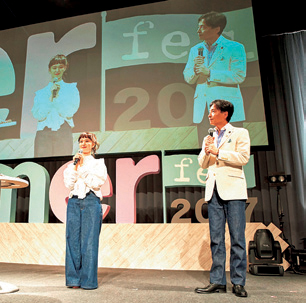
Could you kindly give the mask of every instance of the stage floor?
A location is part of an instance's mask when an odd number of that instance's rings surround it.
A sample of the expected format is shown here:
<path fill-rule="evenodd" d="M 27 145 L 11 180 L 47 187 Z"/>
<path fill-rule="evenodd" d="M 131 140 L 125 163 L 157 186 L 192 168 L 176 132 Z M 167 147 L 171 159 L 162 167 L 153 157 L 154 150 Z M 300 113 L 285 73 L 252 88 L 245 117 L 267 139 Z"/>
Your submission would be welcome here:
<path fill-rule="evenodd" d="M 238 298 L 231 292 L 231 286 L 228 281 L 228 290 L 226 294 L 217 294 L 203 295 L 194 293 L 194 287 L 206 285 L 209 281 L 209 272 L 172 270 L 154 270 L 99 268 L 98 276 L 99 282 L 99 288 L 95 290 L 69 289 L 65 287 L 64 266 L 33 265 L 0 263 L 0 282 L 10 283 L 18 287 L 19 291 L 7 294 L 0 294 L 0 302 L 7 303 L 84 303 L 88 302 L 119 303 L 139 302 L 150 303 L 194 303 L 207 301 L 212 302 L 240 302 L 244 300 L 248 302 L 304 302 L 306 297 L 306 275 L 300 275 L 285 271 L 285 276 L 255 276 L 248 273 L 246 288 L 249 294 L 248 299 Z M 227 272 L 228 280 L 230 274 Z"/>

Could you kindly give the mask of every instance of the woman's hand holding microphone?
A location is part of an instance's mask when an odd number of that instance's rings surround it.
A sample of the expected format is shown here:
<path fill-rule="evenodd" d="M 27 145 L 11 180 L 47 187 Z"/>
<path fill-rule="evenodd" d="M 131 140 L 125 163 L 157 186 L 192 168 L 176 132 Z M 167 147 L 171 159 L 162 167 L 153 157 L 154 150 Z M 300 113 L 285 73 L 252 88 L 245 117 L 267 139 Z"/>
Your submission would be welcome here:
<path fill-rule="evenodd" d="M 82 167 L 84 159 L 83 150 L 80 149 L 73 158 L 73 161 L 74 169 L 77 170 L 79 165 L 81 165 Z"/>

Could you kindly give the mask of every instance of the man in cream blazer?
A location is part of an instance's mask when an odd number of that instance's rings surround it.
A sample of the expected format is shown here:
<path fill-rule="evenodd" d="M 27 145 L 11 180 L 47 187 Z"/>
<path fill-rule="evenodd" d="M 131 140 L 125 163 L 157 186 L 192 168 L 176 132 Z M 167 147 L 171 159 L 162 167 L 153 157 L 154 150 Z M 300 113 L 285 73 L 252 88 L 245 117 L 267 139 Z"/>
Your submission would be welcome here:
<path fill-rule="evenodd" d="M 247 189 L 243 166 L 249 161 L 250 153 L 250 139 L 247 129 L 233 127 L 229 122 L 232 116 L 234 110 L 233 106 L 230 102 L 222 100 L 216 100 L 211 103 L 208 117 L 211 125 L 215 126 L 215 131 L 212 136 L 206 136 L 203 141 L 202 149 L 198 157 L 200 166 L 204 169 L 208 168 L 205 193 L 205 199 L 208 203 L 208 213 L 210 230 L 211 246 L 211 250 L 213 262 L 210 272 L 210 284 L 204 288 L 196 288 L 196 293 L 205 293 L 226 292 L 226 285 L 225 262 L 226 257 L 225 242 L 225 223 L 228 222 L 231 240 L 230 273 L 232 288 L 232 292 L 239 297 L 246 297 L 247 293 L 244 287 L 245 283 L 247 263 L 246 256 L 245 229 L 245 202 L 247 199 Z"/>
<path fill-rule="evenodd" d="M 246 129 L 233 127 L 231 124 L 227 124 L 227 127 L 219 145 L 218 156 L 211 154 L 206 155 L 202 148 L 202 150 L 199 156 L 199 164 L 204 169 L 209 168 L 206 181 L 205 201 L 210 201 L 212 197 L 215 186 L 217 187 L 219 196 L 224 200 L 247 199 L 247 190 L 246 181 L 243 169 L 243 165 L 246 165 L 249 159 L 250 153 L 250 141 L 248 132 Z M 236 150 L 238 143 L 239 151 Z"/>
<path fill-rule="evenodd" d="M 239 84 L 244 82 L 246 75 L 246 54 L 244 46 L 240 43 L 227 39 L 221 35 L 227 23 L 226 17 L 223 13 L 211 12 L 201 16 L 198 20 L 198 35 L 201 42 L 191 48 L 186 66 L 183 72 L 184 78 L 187 83 L 196 85 L 194 97 L 193 122 L 198 124 L 202 122 L 206 109 L 213 100 L 218 99 L 222 99 L 230 101 L 235 106 L 235 111 L 231 120 L 233 122 L 244 121 L 245 117 L 243 100 Z M 203 136 L 201 127 L 198 127 L 199 137 L 199 142 L 201 142 Z"/>

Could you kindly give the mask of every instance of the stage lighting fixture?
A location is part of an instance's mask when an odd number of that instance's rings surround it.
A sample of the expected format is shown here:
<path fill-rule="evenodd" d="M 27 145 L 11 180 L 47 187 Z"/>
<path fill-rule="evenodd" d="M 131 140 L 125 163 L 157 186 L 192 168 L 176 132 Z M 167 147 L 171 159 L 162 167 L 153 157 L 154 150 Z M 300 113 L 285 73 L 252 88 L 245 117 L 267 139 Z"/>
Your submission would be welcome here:
<path fill-rule="evenodd" d="M 269 186 L 273 187 L 286 186 L 288 181 L 289 183 L 291 180 L 291 175 L 286 175 L 286 174 L 282 172 L 277 172 L 279 173 L 274 173 L 267 177 L 266 176 L 266 180 L 269 184 Z"/>
<path fill-rule="evenodd" d="M 287 182 L 291 182 L 291 175 L 287 175 L 283 172 L 277 172 L 272 174 L 267 177 L 265 177 L 265 181 L 269 183 L 269 186 L 274 187 L 276 187 L 277 193 L 277 206 L 278 214 L 279 218 L 280 228 L 283 234 L 283 223 L 284 225 L 283 219 L 284 215 L 283 208 L 280 197 L 280 189 L 288 184 L 287 183 Z"/>
<path fill-rule="evenodd" d="M 270 230 L 266 229 L 257 229 L 254 235 L 254 240 L 249 242 L 248 257 L 249 255 L 249 273 L 256 275 L 284 275 L 284 269 L 282 265 L 282 256 L 281 247 L 279 241 L 275 241 L 273 236 Z"/>

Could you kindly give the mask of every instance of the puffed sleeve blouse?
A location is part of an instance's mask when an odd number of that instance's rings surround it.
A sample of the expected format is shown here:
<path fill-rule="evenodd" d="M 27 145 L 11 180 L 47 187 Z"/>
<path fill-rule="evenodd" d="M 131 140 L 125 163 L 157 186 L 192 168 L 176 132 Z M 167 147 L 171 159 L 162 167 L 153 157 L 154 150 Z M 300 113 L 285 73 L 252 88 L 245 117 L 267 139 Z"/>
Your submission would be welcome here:
<path fill-rule="evenodd" d="M 103 158 L 99 159 L 96 159 L 92 156 L 85 156 L 84 159 L 83 165 L 79 166 L 77 170 L 74 169 L 73 163 L 70 163 L 64 171 L 64 182 L 66 187 L 70 189 L 70 193 L 69 197 L 72 197 L 74 195 L 78 196 L 78 198 L 83 199 L 89 191 L 93 191 L 97 197 L 99 197 L 101 201 L 103 199 L 100 187 L 104 184 L 107 179 L 107 169 Z"/>
<path fill-rule="evenodd" d="M 80 103 L 80 97 L 78 89 L 76 83 L 66 83 L 62 80 L 56 83 L 60 86 L 58 96 L 51 101 L 50 98 L 52 93 L 51 90 L 53 83 L 51 82 L 45 87 L 35 93 L 34 104 L 32 110 L 33 117 L 38 120 L 37 129 L 38 131 L 42 130 L 46 127 L 50 128 L 53 131 L 57 131 L 65 121 L 73 128 L 74 126 L 73 116 L 77 111 L 79 107 Z"/>

